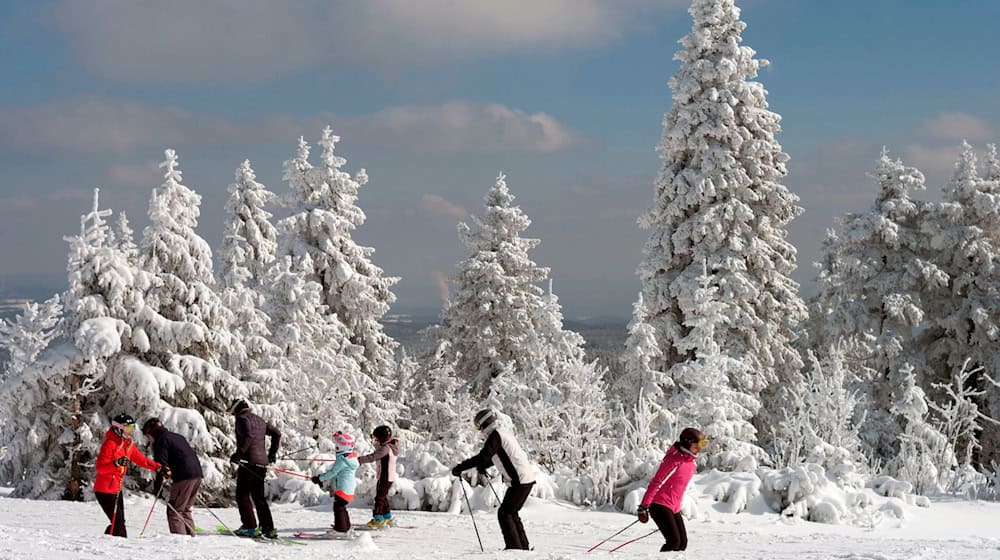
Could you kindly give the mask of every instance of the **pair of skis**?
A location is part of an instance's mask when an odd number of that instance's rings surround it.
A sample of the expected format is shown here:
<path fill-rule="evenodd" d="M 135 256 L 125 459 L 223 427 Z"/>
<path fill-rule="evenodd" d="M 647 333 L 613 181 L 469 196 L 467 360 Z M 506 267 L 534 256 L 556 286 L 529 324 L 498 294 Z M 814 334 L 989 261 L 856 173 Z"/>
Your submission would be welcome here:
<path fill-rule="evenodd" d="M 238 535 L 234 532 L 224 525 L 218 525 L 216 528 L 218 534 L 230 536 L 235 536 L 239 538 L 243 538 L 263 543 L 285 544 L 292 545 L 304 545 L 307 543 L 290 538 L 281 536 L 273 539 L 262 536 L 246 536 Z"/>
<path fill-rule="evenodd" d="M 350 533 L 337 533 L 332 531 L 324 532 L 317 532 L 301 531 L 294 534 L 296 538 L 311 540 L 352 540 L 358 537 L 350 535 Z M 352 528 L 354 532 L 379 532 L 384 531 L 388 528 L 372 528 L 365 525 L 354 525 Z M 392 525 L 391 528 L 402 529 L 415 529 L 418 527 L 411 525 Z"/>

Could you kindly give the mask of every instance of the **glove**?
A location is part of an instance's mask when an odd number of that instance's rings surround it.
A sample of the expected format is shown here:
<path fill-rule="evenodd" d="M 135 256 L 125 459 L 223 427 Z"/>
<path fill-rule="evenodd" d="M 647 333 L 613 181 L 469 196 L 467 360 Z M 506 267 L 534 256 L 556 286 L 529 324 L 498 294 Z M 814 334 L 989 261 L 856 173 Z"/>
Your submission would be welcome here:
<path fill-rule="evenodd" d="M 456 477 L 460 477 L 463 470 L 456 466 L 451 470 L 451 474 Z"/>
<path fill-rule="evenodd" d="M 317 475 L 311 477 L 311 481 L 315 484 L 319 486 L 322 486 L 322 481 L 321 481 L 319 476 Z"/>
<path fill-rule="evenodd" d="M 114 464 L 119 467 L 126 467 L 128 463 L 128 458 L 124 456 L 115 459 Z"/>
<path fill-rule="evenodd" d="M 268 463 L 268 464 L 272 464 L 276 462 L 276 452 L 270 452 L 267 457 Z"/>
<path fill-rule="evenodd" d="M 637 514 L 639 522 L 644 524 L 648 522 L 649 518 L 649 513 L 647 508 L 640 506 L 637 510 Z"/>
<path fill-rule="evenodd" d="M 477 485 L 485 487 L 491 485 L 491 477 L 486 473 L 480 471 L 477 476 Z"/>
<path fill-rule="evenodd" d="M 231 455 L 230 460 L 231 463 L 238 464 L 240 460 L 241 455 L 239 452 L 235 452 L 235 453 Z"/>
<path fill-rule="evenodd" d="M 168 465 L 163 465 L 158 469 L 158 473 L 164 478 L 172 478 L 172 472 Z"/>

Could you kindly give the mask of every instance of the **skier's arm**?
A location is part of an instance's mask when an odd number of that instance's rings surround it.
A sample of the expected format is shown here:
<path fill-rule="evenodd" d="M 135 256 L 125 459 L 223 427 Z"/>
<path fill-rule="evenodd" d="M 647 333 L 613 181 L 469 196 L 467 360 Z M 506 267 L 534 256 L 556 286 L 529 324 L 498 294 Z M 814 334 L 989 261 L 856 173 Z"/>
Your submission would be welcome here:
<path fill-rule="evenodd" d="M 668 452 L 665 456 L 653 477 L 652 478 L 641 502 L 641 507 L 648 508 L 657 493 L 663 485 L 677 470 L 679 463 L 673 453 Z"/>
<path fill-rule="evenodd" d="M 372 453 L 364 456 L 358 457 L 358 461 L 362 464 L 367 463 L 374 462 L 384 457 L 388 454 L 390 450 L 388 445 L 380 445 L 378 449 L 377 449 Z"/>
<path fill-rule="evenodd" d="M 139 466 L 148 470 L 155 471 L 160 468 L 160 463 L 157 462 L 146 457 L 136 446 L 133 445 L 129 447 L 127 454 L 131 461 Z"/>
<path fill-rule="evenodd" d="M 251 444 L 250 438 L 248 436 L 247 421 L 244 415 L 238 415 L 235 423 L 236 441 L 236 450 L 240 457 L 245 457 L 246 454 Z"/>
<path fill-rule="evenodd" d="M 269 461 L 273 462 L 273 458 L 276 457 L 277 451 L 279 447 L 281 436 L 281 432 L 274 426 L 269 423 L 266 423 L 265 432 L 266 435 L 270 436 L 270 448 L 268 453 Z"/>
<path fill-rule="evenodd" d="M 484 471 L 492 465 L 492 457 L 497 454 L 501 447 L 501 441 L 498 433 L 495 431 L 487 437 L 483 447 L 478 454 L 462 462 L 455 467 L 454 471 L 463 471 L 475 467 L 480 471 Z"/>
<path fill-rule="evenodd" d="M 115 444 L 109 440 L 106 440 L 102 445 L 98 455 L 98 459 L 95 465 L 96 470 L 104 470 L 114 468 L 114 463 L 117 458 L 117 454 L 115 450 Z"/>

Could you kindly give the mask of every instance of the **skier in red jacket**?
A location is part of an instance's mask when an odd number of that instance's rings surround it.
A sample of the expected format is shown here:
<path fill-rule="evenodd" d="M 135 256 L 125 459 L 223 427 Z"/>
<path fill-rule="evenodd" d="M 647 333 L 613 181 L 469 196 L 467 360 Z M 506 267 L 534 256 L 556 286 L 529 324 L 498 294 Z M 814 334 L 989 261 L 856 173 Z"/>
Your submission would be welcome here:
<path fill-rule="evenodd" d="M 94 482 L 94 490 L 96 498 L 111 523 L 104 533 L 127 538 L 122 490 L 127 467 L 130 461 L 148 470 L 158 471 L 162 468 L 160 464 L 145 457 L 135 445 L 132 438 L 135 428 L 135 421 L 130 415 L 121 414 L 114 417 L 100 449 L 95 466 L 96 474 Z"/>
<path fill-rule="evenodd" d="M 686 529 L 680 512 L 683 495 L 696 469 L 695 460 L 699 452 L 707 447 L 710 440 L 699 429 L 688 427 L 682 431 L 677 441 L 667 451 L 659 467 L 650 482 L 637 513 L 640 522 L 646 523 L 651 516 L 664 537 L 665 543 L 659 551 L 678 551 L 685 550 L 687 546 L 687 538 Z"/>

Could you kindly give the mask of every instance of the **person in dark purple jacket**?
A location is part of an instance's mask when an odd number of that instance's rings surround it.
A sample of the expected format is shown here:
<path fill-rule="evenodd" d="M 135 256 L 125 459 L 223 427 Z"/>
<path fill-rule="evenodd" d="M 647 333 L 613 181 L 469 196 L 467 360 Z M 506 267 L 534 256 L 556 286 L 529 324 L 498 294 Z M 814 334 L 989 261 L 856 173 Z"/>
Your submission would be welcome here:
<path fill-rule="evenodd" d="M 184 436 L 168 431 L 159 419 L 154 417 L 147 420 L 142 427 L 142 432 L 146 438 L 152 442 L 154 460 L 167 468 L 157 472 L 153 490 L 158 496 L 167 477 L 172 480 L 168 501 L 167 516 L 170 533 L 195 536 L 195 527 L 192 515 L 192 507 L 203 478 L 203 472 L 198 456 Z"/>
<path fill-rule="evenodd" d="M 234 532 L 242 536 L 263 536 L 267 538 L 278 538 L 265 493 L 266 466 L 275 462 L 281 436 L 279 430 L 249 410 L 249 405 L 243 399 L 236 399 L 231 408 L 231 413 L 235 415 L 236 451 L 229 460 L 238 465 L 236 489 L 236 497 L 241 518 L 241 528 Z M 265 455 L 264 448 L 265 436 L 270 436 L 270 446 Z M 260 520 L 259 530 L 254 512 L 255 507 Z"/>

